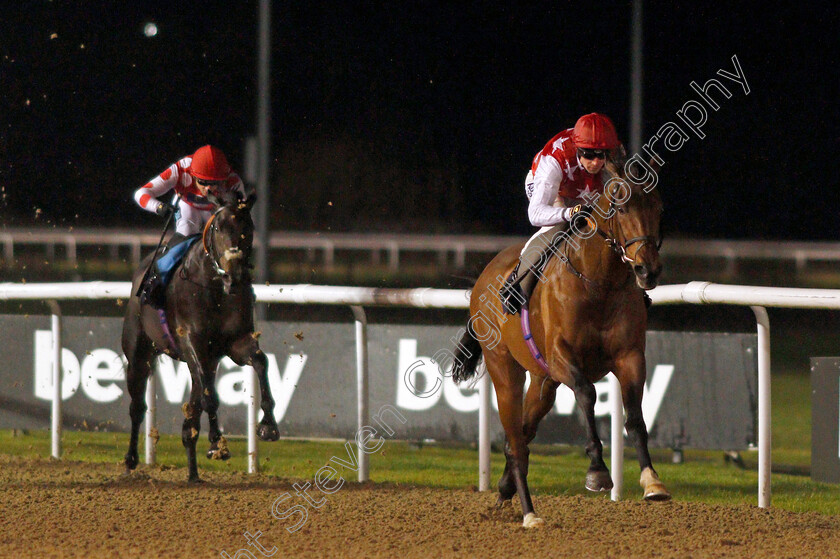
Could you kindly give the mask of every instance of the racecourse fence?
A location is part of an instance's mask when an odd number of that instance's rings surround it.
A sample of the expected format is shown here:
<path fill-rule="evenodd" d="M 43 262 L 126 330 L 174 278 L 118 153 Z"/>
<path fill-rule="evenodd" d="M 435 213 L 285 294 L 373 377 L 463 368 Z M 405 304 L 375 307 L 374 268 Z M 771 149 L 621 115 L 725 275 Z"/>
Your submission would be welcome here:
<path fill-rule="evenodd" d="M 306 263 L 332 268 L 337 263 L 337 255 L 364 252 L 368 253 L 371 264 L 380 265 L 384 254 L 387 269 L 398 272 L 405 253 L 435 254 L 439 266 L 463 271 L 470 255 L 488 255 L 528 239 L 520 236 L 390 234 L 274 231 L 269 235 L 269 251 L 299 250 L 304 252 Z M 0 233 L 3 261 L 9 266 L 23 247 L 36 250 L 50 262 L 59 257 L 72 266 L 78 265 L 80 248 L 84 247 L 105 252 L 111 260 L 124 259 L 135 267 L 140 263 L 144 250 L 150 250 L 159 242 L 160 232 L 155 230 L 101 229 L 74 229 L 70 231 L 58 231 L 54 229 L 5 228 Z M 840 261 L 840 242 L 792 242 L 690 239 L 668 238 L 662 249 L 662 258 L 724 259 L 726 273 L 733 275 L 740 261 L 775 261 L 793 263 L 796 273 L 803 273 L 810 263 Z M 255 245 L 259 246 L 259 239 L 255 239 Z"/>
<path fill-rule="evenodd" d="M 840 290 L 760 287 L 714 284 L 707 282 L 691 282 L 687 284 L 661 286 L 649 292 L 654 304 L 719 304 L 749 306 L 756 316 L 758 342 L 758 507 L 769 507 L 771 499 L 771 403 L 770 398 L 771 378 L 769 320 L 766 307 L 813 309 L 840 309 Z M 397 306 L 421 308 L 468 308 L 469 291 L 425 288 L 415 289 L 387 289 L 305 285 L 256 285 L 254 289 L 257 301 L 264 303 L 348 305 L 353 310 L 356 326 L 357 408 L 359 430 L 368 425 L 367 323 L 363 306 Z M 126 282 L 87 282 L 81 283 L 25 284 L 0 284 L 0 300 L 34 300 L 48 303 L 52 316 L 53 359 L 52 454 L 57 459 L 61 454 L 61 311 L 58 301 L 86 299 L 124 299 L 130 295 L 130 284 Z M 490 446 L 489 421 L 491 393 L 488 375 L 481 375 L 478 387 L 480 396 L 479 419 L 479 490 L 488 490 L 490 486 Z M 612 496 L 614 500 L 620 499 L 623 486 L 623 413 L 617 380 L 611 374 L 612 414 L 611 454 L 614 485 Z M 251 397 L 248 408 L 249 473 L 257 471 L 255 378 L 252 372 L 249 379 Z M 151 428 L 155 425 L 155 384 L 150 382 L 147 392 L 149 407 L 146 419 L 146 462 L 154 462 Z M 359 454 L 359 481 L 368 480 L 368 468 L 366 452 Z"/>

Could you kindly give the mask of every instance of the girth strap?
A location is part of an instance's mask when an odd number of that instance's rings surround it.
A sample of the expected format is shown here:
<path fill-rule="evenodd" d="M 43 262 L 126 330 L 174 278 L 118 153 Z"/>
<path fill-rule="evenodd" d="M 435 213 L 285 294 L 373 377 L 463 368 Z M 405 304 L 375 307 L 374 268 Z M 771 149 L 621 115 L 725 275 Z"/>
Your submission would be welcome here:
<path fill-rule="evenodd" d="M 171 333 L 164 309 L 159 309 L 158 312 L 160 323 L 164 336 L 170 347 L 171 353 L 170 357 L 177 359 L 180 355 L 175 341 Z"/>
<path fill-rule="evenodd" d="M 546 373 L 549 373 L 549 368 L 547 362 L 540 352 L 533 338 L 530 325 L 528 302 L 526 301 L 523 305 L 520 311 L 521 321 L 521 327 L 526 345 L 528 348 L 532 356 Z"/>

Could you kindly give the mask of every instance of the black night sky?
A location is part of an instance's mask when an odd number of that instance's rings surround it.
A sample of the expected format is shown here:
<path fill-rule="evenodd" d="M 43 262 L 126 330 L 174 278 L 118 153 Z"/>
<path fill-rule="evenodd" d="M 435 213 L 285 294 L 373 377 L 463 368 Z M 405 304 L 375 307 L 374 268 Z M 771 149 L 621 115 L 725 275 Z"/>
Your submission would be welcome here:
<path fill-rule="evenodd" d="M 270 208 L 272 229 L 530 234 L 522 183 L 532 157 L 550 137 L 589 111 L 611 115 L 624 142 L 629 142 L 631 3 L 497 2 L 274 2 L 272 25 L 272 175 Z M 256 131 L 257 2 L 80 2 L 38 0 L 4 8 L 1 58 L 3 111 L 0 123 L 0 214 L 4 226 L 161 226 L 158 219 L 134 206 L 133 191 L 176 159 L 209 142 L 224 148 L 236 169 L 243 169 L 245 139 Z M 835 240 L 839 237 L 840 183 L 838 176 L 838 13 L 837 3 L 644 3 L 644 142 L 675 117 L 685 102 L 700 99 L 689 85 L 717 78 L 733 92 L 729 100 L 718 95 L 719 111 L 709 111 L 702 140 L 693 134 L 678 152 L 665 152 L 660 179 L 669 233 L 688 237 Z M 750 88 L 749 96 L 736 83 L 715 74 L 720 68 L 733 73 L 732 55 L 737 56 Z M 158 35 L 146 38 L 142 29 L 149 20 L 158 24 Z"/>

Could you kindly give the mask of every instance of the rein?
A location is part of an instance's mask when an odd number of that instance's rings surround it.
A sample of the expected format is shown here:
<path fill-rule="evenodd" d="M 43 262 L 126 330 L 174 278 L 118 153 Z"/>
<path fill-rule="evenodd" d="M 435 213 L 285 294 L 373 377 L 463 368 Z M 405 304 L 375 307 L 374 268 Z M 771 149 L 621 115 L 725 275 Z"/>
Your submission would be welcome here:
<path fill-rule="evenodd" d="M 212 241 L 213 233 L 218 230 L 214 222 L 216 217 L 225 208 L 222 206 L 217 209 L 206 223 L 202 235 L 202 243 L 205 253 L 210 259 L 216 273 L 221 276 L 226 276 L 227 272 L 219 265 L 219 257 L 215 248 L 215 245 Z"/>

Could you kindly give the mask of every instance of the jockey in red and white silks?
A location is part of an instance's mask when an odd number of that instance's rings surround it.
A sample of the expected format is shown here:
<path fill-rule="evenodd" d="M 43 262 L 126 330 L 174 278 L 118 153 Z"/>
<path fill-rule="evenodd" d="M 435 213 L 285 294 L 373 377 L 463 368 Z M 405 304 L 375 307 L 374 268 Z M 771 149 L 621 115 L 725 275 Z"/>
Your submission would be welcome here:
<path fill-rule="evenodd" d="M 585 169 L 577 153 L 578 149 L 572 138 L 574 129 L 567 129 L 554 136 L 534 158 L 525 182 L 526 194 L 529 200 L 528 216 L 532 225 L 543 228 L 569 221 L 571 208 L 578 204 L 586 203 L 583 197 L 586 192 L 603 192 L 604 183 L 600 168 L 594 175 Z"/>
<path fill-rule="evenodd" d="M 246 194 L 243 182 L 237 174 L 232 171 L 223 153 L 219 149 L 212 146 L 204 146 L 191 156 L 184 157 L 174 163 L 135 192 L 134 197 L 140 207 L 150 212 L 161 213 L 166 211 L 165 204 L 159 198 L 174 189 L 179 198 L 175 232 L 185 237 L 201 232 L 203 226 L 217 206 L 206 197 L 207 193 L 237 191 L 244 199 Z"/>
<path fill-rule="evenodd" d="M 134 199 L 141 208 L 162 216 L 169 216 L 175 210 L 159 198 L 174 189 L 178 197 L 176 229 L 166 246 L 164 255 L 155 261 L 138 293 L 142 304 L 147 304 L 156 309 L 163 309 L 165 288 L 178 263 L 202 229 L 217 207 L 215 200 L 236 193 L 243 200 L 249 196 L 240 177 L 232 171 L 223 152 L 215 147 L 208 145 L 200 148 L 191 156 L 182 158 L 137 190 L 134 194 Z"/>
<path fill-rule="evenodd" d="M 609 152 L 620 146 L 614 126 L 607 116 L 592 112 L 579 118 L 574 128 L 567 129 L 554 136 L 534 158 L 525 182 L 526 194 L 529 200 L 528 215 L 531 224 L 540 228 L 531 238 L 522 250 L 518 264 L 500 291 L 504 309 L 510 314 L 515 314 L 528 299 L 536 284 L 537 274 L 546 262 L 548 247 L 558 233 L 567 229 L 573 214 L 580 209 L 580 205 L 589 203 L 584 196 L 588 193 L 602 193 L 605 184 L 604 167 Z"/>

